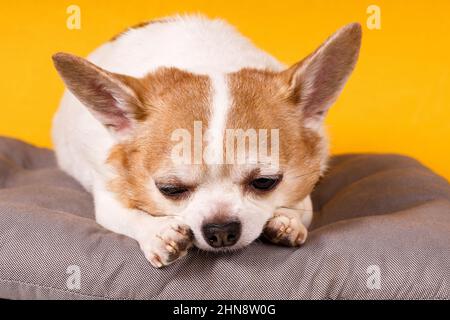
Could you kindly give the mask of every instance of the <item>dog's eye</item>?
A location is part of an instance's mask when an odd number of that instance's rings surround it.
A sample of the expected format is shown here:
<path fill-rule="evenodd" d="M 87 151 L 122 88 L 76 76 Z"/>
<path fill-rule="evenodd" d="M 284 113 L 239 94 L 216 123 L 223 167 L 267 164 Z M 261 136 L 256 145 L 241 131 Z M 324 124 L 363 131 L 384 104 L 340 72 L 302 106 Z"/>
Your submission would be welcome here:
<path fill-rule="evenodd" d="M 175 198 L 178 199 L 187 195 L 190 189 L 184 186 L 168 185 L 157 185 L 158 188 L 161 193 L 166 196 L 171 198 Z"/>
<path fill-rule="evenodd" d="M 269 191 L 273 189 L 279 182 L 281 178 L 277 176 L 278 177 L 263 177 L 252 180 L 250 184 L 252 188 L 253 188 L 259 191 Z"/>

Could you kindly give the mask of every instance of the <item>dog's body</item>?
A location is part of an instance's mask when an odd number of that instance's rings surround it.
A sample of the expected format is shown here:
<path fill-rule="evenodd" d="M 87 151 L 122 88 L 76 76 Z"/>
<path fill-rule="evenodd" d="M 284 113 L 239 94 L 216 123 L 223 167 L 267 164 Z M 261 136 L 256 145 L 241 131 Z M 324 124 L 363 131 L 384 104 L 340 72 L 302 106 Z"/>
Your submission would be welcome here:
<path fill-rule="evenodd" d="M 60 167 L 77 179 L 94 196 L 98 223 L 111 230 L 137 239 L 149 262 L 158 267 L 168 264 L 184 254 L 192 243 L 203 249 L 239 248 L 249 244 L 264 230 L 269 239 L 289 245 L 299 245 L 305 241 L 312 210 L 309 194 L 325 166 L 327 154 L 321 123 L 322 115 L 337 96 L 355 63 L 359 47 L 360 29 L 358 25 L 350 25 L 303 62 L 287 69 L 274 58 L 257 48 L 223 21 L 196 17 L 178 17 L 156 21 L 133 29 L 97 49 L 88 59 L 92 64 L 80 58 L 64 54 L 55 55 L 55 64 L 72 93 L 66 92 L 54 120 L 53 139 Z M 249 166 L 223 164 L 217 157 L 223 153 L 225 129 L 230 128 L 280 129 L 280 154 L 279 167 L 258 162 Z M 206 164 L 195 163 L 189 167 L 171 164 L 168 159 L 173 131 L 181 127 L 192 132 L 193 121 L 201 121 L 210 161 Z M 334 50 L 343 66 L 329 72 L 338 73 L 332 83 L 318 78 L 317 71 L 322 66 L 313 59 L 333 59 L 326 50 Z M 293 105 L 287 115 L 275 109 L 277 104 L 300 105 L 312 97 L 311 106 L 298 106 L 298 123 L 293 123 Z M 295 86 L 310 91 L 307 95 L 290 96 Z M 259 176 L 250 182 L 251 188 L 242 184 L 250 172 Z M 300 78 L 309 72 L 316 73 L 315 78 Z M 315 93 L 316 87 L 327 84 L 320 94 Z M 252 112 L 266 105 L 268 111 Z"/>

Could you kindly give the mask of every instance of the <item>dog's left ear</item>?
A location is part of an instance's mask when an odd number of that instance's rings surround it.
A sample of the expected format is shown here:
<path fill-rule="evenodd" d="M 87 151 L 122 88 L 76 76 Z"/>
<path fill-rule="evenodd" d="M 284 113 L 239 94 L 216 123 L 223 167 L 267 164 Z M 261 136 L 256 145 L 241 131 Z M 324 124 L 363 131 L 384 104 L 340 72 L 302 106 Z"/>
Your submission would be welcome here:
<path fill-rule="evenodd" d="M 320 125 L 331 104 L 334 102 L 342 90 L 357 61 L 361 42 L 361 26 L 357 23 L 353 23 L 342 28 L 325 41 L 319 48 L 303 60 L 281 73 L 289 83 L 289 95 L 301 109 L 306 126 L 313 127 Z"/>

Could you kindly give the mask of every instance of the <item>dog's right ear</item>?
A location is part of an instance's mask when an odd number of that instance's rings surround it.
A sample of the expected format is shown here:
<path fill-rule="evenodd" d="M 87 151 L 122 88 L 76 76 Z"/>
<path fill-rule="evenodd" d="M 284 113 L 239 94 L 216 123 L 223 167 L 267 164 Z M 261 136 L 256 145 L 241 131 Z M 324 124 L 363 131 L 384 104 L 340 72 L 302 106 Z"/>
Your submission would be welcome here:
<path fill-rule="evenodd" d="M 355 66 L 358 59 L 361 42 L 362 31 L 360 23 L 352 23 L 340 29 L 324 42 L 320 47 L 307 57 L 300 62 L 294 65 L 282 73 L 289 83 L 290 96 L 302 111 L 305 125 L 312 128 L 320 127 L 323 120 L 329 108 L 339 95 Z"/>
<path fill-rule="evenodd" d="M 139 94 L 141 83 L 138 79 L 127 76 L 109 72 L 91 63 L 85 59 L 66 53 L 58 53 L 53 56 L 54 65 L 68 88 L 89 110 L 94 116 L 98 120 L 116 135 L 121 136 L 132 130 L 137 121 L 145 118 L 146 116 Z"/>

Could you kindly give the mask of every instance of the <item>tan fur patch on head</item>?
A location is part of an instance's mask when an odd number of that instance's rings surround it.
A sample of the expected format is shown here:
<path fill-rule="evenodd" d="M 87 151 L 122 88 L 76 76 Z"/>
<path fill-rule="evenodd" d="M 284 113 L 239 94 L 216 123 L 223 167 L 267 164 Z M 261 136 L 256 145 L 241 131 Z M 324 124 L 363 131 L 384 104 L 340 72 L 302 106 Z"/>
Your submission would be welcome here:
<path fill-rule="evenodd" d="M 133 30 L 143 28 L 151 24 L 160 23 L 164 23 L 168 21 L 169 20 L 159 19 L 158 20 L 154 20 L 143 22 L 138 23 L 132 26 L 127 28 L 123 31 L 116 35 L 111 38 L 110 41 L 111 42 L 115 41 L 131 30 Z"/>
<path fill-rule="evenodd" d="M 115 146 L 107 161 L 116 169 L 118 176 L 110 182 L 110 190 L 116 193 L 127 207 L 139 209 L 157 216 L 167 214 L 152 198 L 149 184 L 152 180 L 152 175 L 165 168 L 172 168 L 173 164 L 170 156 L 174 143 L 170 138 L 175 129 L 187 129 L 193 137 L 193 125 L 195 121 L 201 121 L 204 136 L 209 125 L 211 113 L 211 82 L 209 77 L 196 75 L 173 68 L 163 68 L 139 80 L 139 85 L 135 84 L 133 88 L 143 103 L 146 117 L 141 119 L 135 134 L 129 139 Z M 288 91 L 289 80 L 286 74 L 252 69 L 244 69 L 228 75 L 228 84 L 230 92 L 231 102 L 226 125 L 226 129 L 254 129 L 279 130 L 280 146 L 280 168 L 283 172 L 283 179 L 280 184 L 280 192 L 287 194 L 286 206 L 296 203 L 310 193 L 320 175 L 326 156 L 326 145 L 321 134 L 303 126 L 302 113 Z M 207 174 L 209 167 L 205 164 L 201 164 L 191 170 Z M 223 165 L 222 174 L 228 175 L 235 165 Z M 268 135 L 268 145 L 272 144 Z"/>
<path fill-rule="evenodd" d="M 110 190 L 115 192 L 127 207 L 139 209 L 155 215 L 161 214 L 157 204 L 154 204 L 149 194 L 148 185 L 151 180 L 151 175 L 165 166 L 171 166 L 171 153 L 174 143 L 171 139 L 172 133 L 177 129 L 187 129 L 193 136 L 193 127 L 194 121 L 201 121 L 205 124 L 209 122 L 211 88 L 210 79 L 206 76 L 197 75 L 174 68 L 162 68 L 140 80 L 140 88 L 138 94 L 143 102 L 148 116 L 140 121 L 134 135 L 129 139 L 115 146 L 111 152 L 108 161 L 116 170 L 119 176 L 110 182 Z"/>
<path fill-rule="evenodd" d="M 229 75 L 230 94 L 233 102 L 229 114 L 227 128 L 254 129 L 278 129 L 280 143 L 279 158 L 281 170 L 287 171 L 281 184 L 290 184 L 289 194 L 291 198 L 288 202 L 294 203 L 309 194 L 321 173 L 321 167 L 326 157 L 326 144 L 321 134 L 315 131 L 305 128 L 302 118 L 302 113 L 289 91 L 289 75 L 284 72 L 280 73 L 253 69 L 244 69 L 238 72 Z"/>

